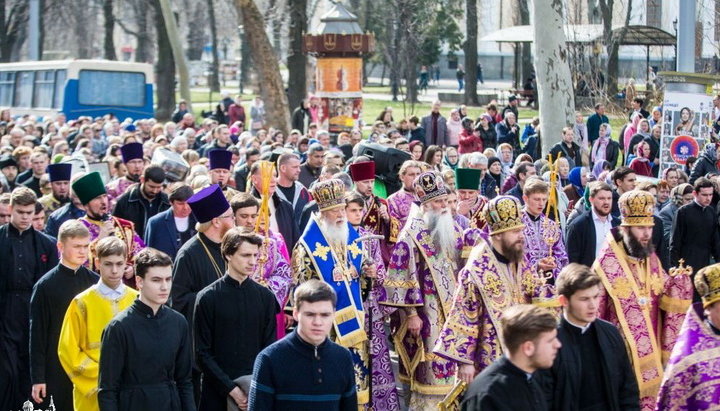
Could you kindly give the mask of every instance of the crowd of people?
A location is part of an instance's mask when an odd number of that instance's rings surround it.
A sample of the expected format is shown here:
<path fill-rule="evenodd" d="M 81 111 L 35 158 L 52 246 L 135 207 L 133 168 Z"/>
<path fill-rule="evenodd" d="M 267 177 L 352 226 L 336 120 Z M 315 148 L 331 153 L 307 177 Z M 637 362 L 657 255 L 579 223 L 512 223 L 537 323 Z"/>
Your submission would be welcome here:
<path fill-rule="evenodd" d="M 663 108 L 646 113 L 639 98 L 622 137 L 613 134 L 602 104 L 587 119 L 579 112 L 545 160 L 537 118 L 521 128 L 516 97 L 503 108 L 491 103 L 478 119 L 470 119 L 464 105 L 444 113 L 438 100 L 427 115 L 395 121 L 391 107 L 382 112 L 369 131 L 358 129 L 332 136 L 320 123 L 317 97 L 308 97 L 293 114 L 293 129 L 287 134 L 265 125 L 263 103 L 256 98 L 247 128 L 241 99 L 226 98 L 213 117 L 199 122 L 180 104 L 172 122 L 105 117 L 75 119 L 0 116 L 0 351 L 0 409 L 16 410 L 29 400 L 44 409 L 52 405 L 59 410 L 275 410 L 324 409 L 431 410 L 443 406 L 467 410 L 706 409 L 720 402 L 720 385 L 713 381 L 720 345 L 720 263 L 720 229 L 717 212 L 720 201 L 719 149 L 709 143 L 693 169 L 669 168 L 656 180 L 657 129 Z M 361 147 L 373 143 L 405 153 L 397 176 L 402 186 L 394 190 L 376 170 L 379 162 L 362 154 Z"/>

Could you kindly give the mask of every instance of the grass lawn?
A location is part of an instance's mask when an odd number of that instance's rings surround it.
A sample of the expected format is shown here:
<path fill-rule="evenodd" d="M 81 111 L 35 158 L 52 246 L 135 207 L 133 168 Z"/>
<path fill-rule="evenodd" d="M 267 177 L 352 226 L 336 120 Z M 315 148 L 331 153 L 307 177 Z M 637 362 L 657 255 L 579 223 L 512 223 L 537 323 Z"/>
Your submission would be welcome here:
<path fill-rule="evenodd" d="M 419 103 L 412 106 L 401 101 L 396 102 L 374 99 L 364 99 L 362 117 L 367 130 L 380 113 L 388 106 L 393 108 L 394 118 L 397 120 L 415 115 L 422 117 L 429 113 L 431 104 L 424 102 Z M 214 110 L 215 105 L 220 101 L 220 93 L 209 93 L 196 90 L 191 90 L 193 104 L 192 109 L 199 120 L 201 111 Z M 522 107 L 519 110 L 519 123 L 522 129 L 534 117 L 538 116 L 538 111 Z M 611 125 L 616 139 L 619 132 L 625 122 L 625 116 L 609 116 Z M 476 118 L 486 111 L 484 106 L 482 107 L 468 107 L 468 113 L 471 118 Z M 390 93 L 389 87 L 365 87 L 364 90 L 369 93 Z M 243 97 L 246 114 L 249 115 L 250 107 L 254 94 L 246 93 Z M 446 103 L 443 110 L 446 115 L 453 106 Z M 586 117 L 592 113 L 583 113 Z M 181 99 L 178 93 L 176 100 Z"/>

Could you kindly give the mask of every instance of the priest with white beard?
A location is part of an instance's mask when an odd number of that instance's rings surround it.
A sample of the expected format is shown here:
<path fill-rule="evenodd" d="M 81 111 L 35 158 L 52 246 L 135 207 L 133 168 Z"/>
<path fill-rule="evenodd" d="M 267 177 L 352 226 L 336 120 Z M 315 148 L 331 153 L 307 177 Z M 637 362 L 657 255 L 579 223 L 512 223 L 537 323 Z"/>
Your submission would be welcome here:
<path fill-rule="evenodd" d="M 380 304 L 397 307 L 398 315 L 392 323 L 396 350 L 400 359 L 400 380 L 410 386 L 410 409 L 437 409 L 438 404 L 453 387 L 456 371 L 456 363 L 430 353 L 451 308 L 462 243 L 462 230 L 455 223 L 447 203 L 447 192 L 441 176 L 434 172 L 426 172 L 419 175 L 414 184 L 415 191 L 421 204 L 413 209 L 393 249 L 386 278 L 384 282 L 385 293 L 379 300 Z"/>
<path fill-rule="evenodd" d="M 315 184 L 312 189 L 312 195 L 318 206 L 320 212 L 311 218 L 304 232 L 292 252 L 292 266 L 294 270 L 296 285 L 314 278 L 325 282 L 333 288 L 337 296 L 332 337 L 333 341 L 349 349 L 354 362 L 358 405 L 364 407 L 369 401 L 369 377 L 368 336 L 364 326 L 365 310 L 362 299 L 361 286 L 367 278 L 375 278 L 378 267 L 369 259 L 365 260 L 362 243 L 358 231 L 351 227 L 346 216 L 345 202 L 346 188 L 341 179 L 331 179 Z"/>

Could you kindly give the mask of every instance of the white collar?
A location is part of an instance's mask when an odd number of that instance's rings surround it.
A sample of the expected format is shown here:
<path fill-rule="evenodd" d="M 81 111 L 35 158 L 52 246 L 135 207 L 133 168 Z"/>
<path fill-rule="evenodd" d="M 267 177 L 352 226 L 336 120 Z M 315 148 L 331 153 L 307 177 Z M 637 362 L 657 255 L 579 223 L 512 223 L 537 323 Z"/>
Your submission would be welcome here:
<path fill-rule="evenodd" d="M 571 325 L 581 330 L 581 334 L 583 334 L 589 329 L 592 324 L 592 322 L 588 323 L 587 325 L 583 326 L 578 325 L 570 321 L 567 317 L 566 313 L 563 310 L 563 318 Z"/>
<path fill-rule="evenodd" d="M 605 217 L 605 221 L 604 222 L 596 212 L 594 208 L 594 207 L 591 206 L 591 211 L 593 219 L 594 220 L 604 224 L 611 223 L 611 217 L 612 216 L 608 215 Z"/>
<path fill-rule="evenodd" d="M 101 280 L 98 283 L 98 290 L 102 295 L 107 296 L 119 296 L 123 294 L 124 290 L 125 284 L 121 282 L 119 286 L 115 289 L 113 289 L 107 285 Z"/>

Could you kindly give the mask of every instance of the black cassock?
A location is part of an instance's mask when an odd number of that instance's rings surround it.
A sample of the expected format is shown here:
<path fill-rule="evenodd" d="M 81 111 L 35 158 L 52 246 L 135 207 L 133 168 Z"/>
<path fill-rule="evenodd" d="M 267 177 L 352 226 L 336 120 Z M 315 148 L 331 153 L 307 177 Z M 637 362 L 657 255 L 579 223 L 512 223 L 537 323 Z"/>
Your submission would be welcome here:
<path fill-rule="evenodd" d="M 30 354 L 31 378 L 32 384 L 46 384 L 46 400 L 43 404 L 43 409 L 47 407 L 51 395 L 58 410 L 73 409 L 72 383 L 63 369 L 58 357 L 58 343 L 64 317 L 71 300 L 78 294 L 98 282 L 99 276 L 95 273 L 82 266 L 75 271 L 60 264 L 43 276 L 34 286 L 30 305 Z"/>
<path fill-rule="evenodd" d="M 676 215 L 670 241 L 670 264 L 677 267 L 679 259 L 684 259 L 684 265 L 692 267 L 695 273 L 709 264 L 712 256 L 717 261 L 720 256 L 720 235 L 718 227 L 718 218 L 714 207 L 710 206 L 703 208 L 695 201 L 679 208 Z M 696 300 L 699 295 L 695 292 Z"/>
<path fill-rule="evenodd" d="M 184 315 L 189 324 L 192 324 L 192 315 L 197 293 L 221 277 L 225 272 L 225 263 L 220 250 L 220 244 L 213 242 L 202 233 L 198 233 L 183 245 L 178 252 L 173 269 L 173 284 L 171 292 L 172 300 L 171 304 L 172 308 Z M 216 265 L 220 272 L 215 269 Z"/>
<path fill-rule="evenodd" d="M 35 283 L 46 273 L 58 264 L 58 260 L 56 244 L 49 236 L 30 228 L 21 233 L 11 224 L 0 225 L 0 411 L 20 409 L 25 401 L 31 397 L 29 349 L 30 298 Z"/>
<path fill-rule="evenodd" d="M 461 410 L 466 411 L 482 411 L 527 410 L 540 411 L 547 410 L 548 406 L 542 385 L 536 376 L 529 377 L 525 372 L 514 365 L 504 355 L 480 373 L 468 387 L 461 404 Z"/>
<path fill-rule="evenodd" d="M 196 410 L 193 396 L 191 378 L 191 365 L 192 345 L 189 339 L 188 325 L 183 316 L 163 305 L 154 315 L 152 309 L 138 299 L 127 309 L 117 315 L 109 324 L 103 332 L 99 369 L 99 387 L 98 398 L 100 411 L 192 411 Z"/>
<path fill-rule="evenodd" d="M 252 374 L 255 358 L 262 350 L 276 340 L 276 314 L 279 309 L 275 296 L 266 288 L 247 278 L 241 284 L 227 274 L 198 293 L 194 316 L 194 338 L 197 363 L 203 373 L 199 410 L 224 410 L 229 393 L 235 386 L 233 380 L 241 376 Z"/>

